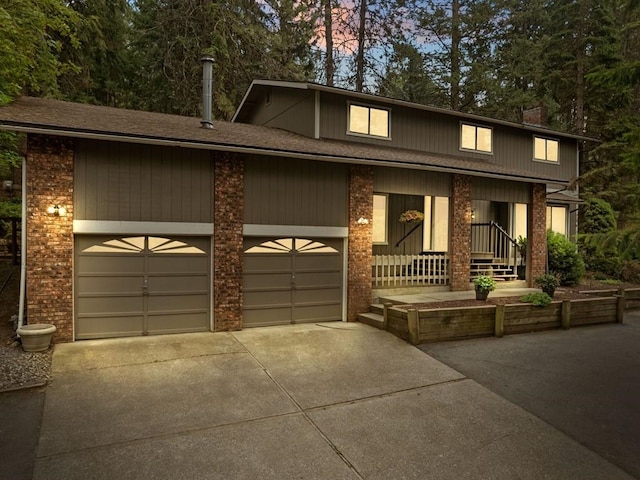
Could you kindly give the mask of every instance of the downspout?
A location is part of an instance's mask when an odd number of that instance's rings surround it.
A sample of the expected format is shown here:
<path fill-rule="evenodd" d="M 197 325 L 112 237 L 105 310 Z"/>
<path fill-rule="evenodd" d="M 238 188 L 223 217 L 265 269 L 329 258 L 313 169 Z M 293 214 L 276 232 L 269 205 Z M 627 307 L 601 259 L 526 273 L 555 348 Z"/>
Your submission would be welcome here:
<path fill-rule="evenodd" d="M 21 259 L 20 278 L 19 298 L 18 329 L 24 325 L 24 314 L 26 290 L 26 220 L 27 216 L 26 199 L 26 182 L 27 176 L 26 153 L 23 158 L 22 167 L 22 179 L 21 194 L 22 198 L 21 205 L 22 209 L 21 216 L 21 240 L 20 255 Z"/>

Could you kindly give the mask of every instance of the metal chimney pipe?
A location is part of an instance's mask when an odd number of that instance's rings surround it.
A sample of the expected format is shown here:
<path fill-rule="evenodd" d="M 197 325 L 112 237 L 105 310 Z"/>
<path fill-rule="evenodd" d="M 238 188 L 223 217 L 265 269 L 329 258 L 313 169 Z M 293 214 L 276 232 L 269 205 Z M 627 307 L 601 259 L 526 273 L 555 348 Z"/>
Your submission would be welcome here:
<path fill-rule="evenodd" d="M 212 99 L 213 63 L 214 59 L 210 54 L 205 54 L 201 59 L 203 66 L 203 76 L 202 99 L 202 106 L 203 110 L 202 115 L 203 117 L 201 123 L 202 128 L 213 129 L 212 114 Z"/>

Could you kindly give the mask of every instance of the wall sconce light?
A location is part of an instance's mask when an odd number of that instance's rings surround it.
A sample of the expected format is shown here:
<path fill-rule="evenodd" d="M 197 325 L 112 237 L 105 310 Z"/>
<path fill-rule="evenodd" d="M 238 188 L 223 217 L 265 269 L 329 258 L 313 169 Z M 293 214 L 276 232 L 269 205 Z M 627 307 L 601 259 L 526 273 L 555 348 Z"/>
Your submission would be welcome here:
<path fill-rule="evenodd" d="M 361 217 L 357 220 L 357 224 L 360 225 L 367 225 L 369 224 L 369 220 L 367 218 Z"/>
<path fill-rule="evenodd" d="M 61 206 L 56 204 L 49 207 L 48 206 L 47 213 L 48 213 L 54 216 L 63 216 L 67 213 L 65 208 Z"/>
<path fill-rule="evenodd" d="M 475 210 L 472 210 L 471 213 L 471 219 L 474 220 L 475 218 Z"/>

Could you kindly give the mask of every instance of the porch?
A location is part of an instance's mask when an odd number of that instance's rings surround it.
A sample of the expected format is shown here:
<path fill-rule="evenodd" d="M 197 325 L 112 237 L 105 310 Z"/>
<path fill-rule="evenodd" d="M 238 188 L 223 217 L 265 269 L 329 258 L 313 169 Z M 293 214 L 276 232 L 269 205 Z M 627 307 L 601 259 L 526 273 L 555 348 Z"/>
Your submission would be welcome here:
<path fill-rule="evenodd" d="M 449 286 L 450 265 L 448 252 L 442 251 L 426 251 L 418 254 L 381 254 L 373 255 L 372 262 L 372 288 L 392 288 L 416 286 Z M 505 231 L 500 225 L 493 221 L 483 223 L 471 223 L 470 283 L 477 275 L 489 275 L 500 281 L 511 281 L 519 278 L 518 273 L 518 266 L 524 265 L 524 260 L 521 256 L 518 242 Z M 416 227 L 397 244 L 399 244 L 418 228 Z"/>

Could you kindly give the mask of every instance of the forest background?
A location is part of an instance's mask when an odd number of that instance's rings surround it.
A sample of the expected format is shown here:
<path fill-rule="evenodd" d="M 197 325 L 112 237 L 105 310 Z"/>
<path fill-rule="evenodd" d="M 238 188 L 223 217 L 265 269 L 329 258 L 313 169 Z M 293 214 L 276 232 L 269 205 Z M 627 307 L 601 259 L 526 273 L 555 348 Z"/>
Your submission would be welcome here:
<path fill-rule="evenodd" d="M 615 250 L 618 259 L 636 262 L 640 278 L 640 149 L 640 0 L 109 0 L 0 0 L 0 106 L 23 94 L 103 105 L 195 116 L 200 114 L 201 57 L 205 52 L 214 56 L 214 117 L 229 120 L 252 79 L 309 81 L 521 123 L 523 110 L 543 106 L 551 128 L 599 139 L 581 147 L 579 185 L 581 198 L 588 201 L 582 213 L 586 233 L 598 234 L 591 240 L 591 248 Z M 0 131 L 0 180 L 20 164 L 19 137 Z M 18 206 L 1 203 L 0 218 L 19 211 Z"/>

